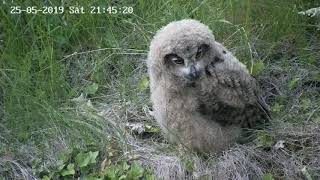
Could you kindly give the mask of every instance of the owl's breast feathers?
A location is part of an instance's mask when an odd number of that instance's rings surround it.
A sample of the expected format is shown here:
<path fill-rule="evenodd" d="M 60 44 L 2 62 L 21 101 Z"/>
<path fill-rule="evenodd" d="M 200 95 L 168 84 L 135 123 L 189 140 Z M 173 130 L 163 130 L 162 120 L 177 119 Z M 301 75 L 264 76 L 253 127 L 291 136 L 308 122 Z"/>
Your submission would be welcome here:
<path fill-rule="evenodd" d="M 264 101 L 260 93 L 260 90 L 256 83 L 255 79 L 246 72 L 240 69 L 218 68 L 212 65 L 209 65 L 206 70 L 205 78 L 203 78 L 200 86 L 201 90 L 200 101 L 206 103 L 200 103 L 199 108 L 200 113 L 211 117 L 211 119 L 218 122 L 225 127 L 225 125 L 240 124 L 244 128 L 252 128 L 264 123 L 268 122 L 270 118 L 268 105 Z"/>

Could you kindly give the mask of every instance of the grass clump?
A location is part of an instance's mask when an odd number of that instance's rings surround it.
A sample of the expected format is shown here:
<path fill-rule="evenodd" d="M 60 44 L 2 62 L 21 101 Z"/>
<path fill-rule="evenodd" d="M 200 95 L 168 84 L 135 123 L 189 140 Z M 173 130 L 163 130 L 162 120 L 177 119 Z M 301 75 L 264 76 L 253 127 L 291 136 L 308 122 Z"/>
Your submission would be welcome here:
<path fill-rule="evenodd" d="M 67 178 L 120 179 L 197 179 L 206 178 L 229 179 L 319 179 L 319 125 L 320 121 L 319 60 L 319 17 L 302 16 L 299 12 L 320 6 L 317 1 L 295 0 L 273 1 L 230 0 L 198 1 L 163 0 L 157 1 L 87 1 L 46 1 L 42 2 L 26 1 L 20 2 L 3 1 L 0 10 L 0 177 L 7 179 L 32 179 L 36 178 L 51 179 Z M 222 154 L 201 156 L 166 143 L 149 113 L 150 108 L 147 70 L 144 62 L 151 37 L 158 29 L 169 22 L 185 18 L 195 18 L 206 24 L 212 29 L 217 40 L 225 45 L 245 64 L 261 85 L 266 101 L 271 107 L 273 119 L 271 127 L 262 132 L 257 132 L 257 139 L 251 143 L 235 146 Z M 10 13 L 10 6 L 61 6 L 68 7 L 77 5 L 89 8 L 91 6 L 133 6 L 134 14 L 71 14 L 67 13 L 55 15 L 33 14 L 23 13 L 19 15 Z"/>

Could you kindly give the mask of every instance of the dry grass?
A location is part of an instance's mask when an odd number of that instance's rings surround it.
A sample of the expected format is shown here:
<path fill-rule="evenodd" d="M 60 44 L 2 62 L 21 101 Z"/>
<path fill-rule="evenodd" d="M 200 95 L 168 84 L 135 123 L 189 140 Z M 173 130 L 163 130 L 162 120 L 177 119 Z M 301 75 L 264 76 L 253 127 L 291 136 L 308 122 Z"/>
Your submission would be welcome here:
<path fill-rule="evenodd" d="M 255 143 L 251 143 L 243 145 L 236 145 L 223 153 L 218 155 L 208 155 L 205 157 L 184 150 L 178 147 L 174 147 L 164 142 L 159 142 L 152 139 L 143 139 L 135 138 L 128 134 L 127 139 L 130 146 L 129 151 L 123 154 L 128 154 L 127 158 L 130 159 L 133 157 L 147 167 L 152 169 L 156 177 L 163 179 L 197 179 L 201 178 L 214 179 L 262 179 L 268 173 L 272 174 L 275 179 L 304 179 L 309 173 L 315 177 L 319 177 L 320 157 L 320 125 L 312 123 L 305 125 L 296 126 L 290 123 L 277 123 L 268 131 L 275 139 L 275 144 L 269 149 L 258 148 Z M 114 112 L 110 112 L 108 117 L 112 116 Z"/>

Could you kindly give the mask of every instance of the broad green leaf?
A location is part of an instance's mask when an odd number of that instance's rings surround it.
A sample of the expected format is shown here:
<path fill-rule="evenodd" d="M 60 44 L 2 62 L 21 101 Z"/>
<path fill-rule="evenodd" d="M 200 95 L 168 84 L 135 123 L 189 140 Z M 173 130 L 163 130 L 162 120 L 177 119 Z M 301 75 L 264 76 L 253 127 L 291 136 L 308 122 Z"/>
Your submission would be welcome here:
<path fill-rule="evenodd" d="M 93 152 L 91 151 L 90 151 L 87 153 L 80 152 L 79 155 L 78 153 L 75 159 L 77 164 L 80 168 L 83 167 L 89 166 L 87 165 L 90 164 L 96 163 L 96 159 L 99 153 L 98 151 Z"/>
<path fill-rule="evenodd" d="M 89 176 L 84 176 L 83 179 L 86 180 L 103 180 L 103 178 L 97 177 L 93 175 L 87 175 Z"/>
<path fill-rule="evenodd" d="M 125 175 L 121 175 L 119 178 L 119 180 L 122 180 L 127 179 L 127 176 Z"/>
<path fill-rule="evenodd" d="M 116 166 L 111 166 L 107 168 L 106 173 L 105 173 L 109 180 L 110 179 L 116 179 L 117 178 L 117 174 L 118 170 L 114 167 Z"/>
<path fill-rule="evenodd" d="M 289 89 L 292 90 L 296 88 L 298 84 L 298 83 L 300 80 L 300 78 L 294 78 L 294 79 L 290 81 L 289 85 Z"/>
<path fill-rule="evenodd" d="M 142 91 L 146 90 L 149 86 L 149 80 L 147 76 L 144 76 L 140 81 L 138 85 L 139 90 Z"/>
<path fill-rule="evenodd" d="M 130 170 L 128 171 L 127 176 L 128 179 L 137 180 L 142 177 L 143 177 L 144 171 L 143 167 L 142 167 L 138 164 L 137 163 L 133 163 L 131 166 Z"/>
<path fill-rule="evenodd" d="M 155 177 L 153 175 L 149 174 L 148 174 L 144 177 L 146 177 L 146 180 L 155 180 Z"/>
<path fill-rule="evenodd" d="M 272 111 L 275 112 L 281 112 L 281 111 L 283 108 L 285 106 L 278 103 L 275 103 L 272 107 Z"/>
<path fill-rule="evenodd" d="M 74 164 L 72 163 L 68 165 L 67 168 L 68 169 L 63 170 L 61 173 L 62 176 L 73 175 L 75 174 Z"/>
<path fill-rule="evenodd" d="M 126 171 L 131 167 L 125 162 L 122 164 L 122 169 Z"/>
<path fill-rule="evenodd" d="M 40 179 L 45 180 L 50 180 L 52 178 L 47 177 L 49 176 L 45 176 Z"/>
<path fill-rule="evenodd" d="M 151 125 L 146 125 L 145 128 L 145 132 L 152 133 L 160 133 L 161 129 L 157 127 L 149 126 Z"/>
<path fill-rule="evenodd" d="M 65 161 L 59 160 L 57 164 L 57 170 L 60 171 L 65 167 L 65 163 L 63 163 L 67 161 Z"/>
<path fill-rule="evenodd" d="M 96 83 L 94 83 L 86 87 L 85 92 L 89 95 L 94 95 L 97 91 L 99 87 L 100 86 Z"/>
<path fill-rule="evenodd" d="M 96 159 L 99 153 L 99 151 L 91 152 L 92 151 L 88 152 L 89 154 L 90 159 L 89 164 L 93 164 L 96 163 Z"/>
<path fill-rule="evenodd" d="M 265 180 L 274 180 L 273 175 L 271 173 L 267 173 L 265 174 L 264 174 L 262 179 Z"/>
<path fill-rule="evenodd" d="M 273 136 L 270 134 L 266 132 L 258 132 L 256 141 L 256 145 L 259 147 L 268 148 L 272 147 L 275 142 L 274 136 Z"/>
<path fill-rule="evenodd" d="M 262 72 L 265 67 L 263 61 L 258 61 L 258 62 L 253 64 L 252 70 L 251 73 L 253 76 L 257 76 Z"/>
<path fill-rule="evenodd" d="M 77 154 L 76 158 L 75 159 L 76 164 L 80 167 L 84 167 L 88 165 L 90 161 L 90 155 L 89 157 L 88 153 L 79 152 L 81 153 Z"/>

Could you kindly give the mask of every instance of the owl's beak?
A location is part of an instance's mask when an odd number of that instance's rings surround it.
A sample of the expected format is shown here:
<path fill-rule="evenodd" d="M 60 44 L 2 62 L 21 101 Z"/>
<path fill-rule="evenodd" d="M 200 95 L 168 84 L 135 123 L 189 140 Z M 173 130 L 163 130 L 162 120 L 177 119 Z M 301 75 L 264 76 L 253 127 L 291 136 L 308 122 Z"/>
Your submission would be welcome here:
<path fill-rule="evenodd" d="M 189 71 L 189 72 L 186 76 L 187 79 L 192 81 L 197 80 L 200 76 L 200 72 L 198 71 L 197 70 L 195 66 L 193 65 L 191 65 Z"/>

